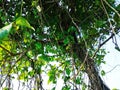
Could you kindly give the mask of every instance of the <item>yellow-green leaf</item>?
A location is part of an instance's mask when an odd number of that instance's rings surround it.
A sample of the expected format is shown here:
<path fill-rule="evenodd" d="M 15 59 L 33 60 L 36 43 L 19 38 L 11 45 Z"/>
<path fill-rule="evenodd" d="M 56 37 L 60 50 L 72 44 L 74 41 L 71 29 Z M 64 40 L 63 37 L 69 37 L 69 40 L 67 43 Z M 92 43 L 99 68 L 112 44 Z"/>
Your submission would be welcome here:
<path fill-rule="evenodd" d="M 16 25 L 27 27 L 32 29 L 35 30 L 29 23 L 26 19 L 22 17 L 18 17 L 16 20 Z"/>

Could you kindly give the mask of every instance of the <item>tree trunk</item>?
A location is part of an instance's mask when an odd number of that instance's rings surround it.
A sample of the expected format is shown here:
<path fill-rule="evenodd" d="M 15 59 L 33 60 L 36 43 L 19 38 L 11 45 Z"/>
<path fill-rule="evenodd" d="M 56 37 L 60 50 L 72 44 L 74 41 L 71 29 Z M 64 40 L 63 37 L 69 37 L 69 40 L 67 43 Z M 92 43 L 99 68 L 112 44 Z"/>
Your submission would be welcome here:
<path fill-rule="evenodd" d="M 91 90 L 110 90 L 103 82 L 99 75 L 97 70 L 96 69 L 94 61 L 92 59 L 88 59 L 86 62 L 86 69 L 85 67 L 86 71 L 86 72 L 89 78 L 91 86 Z"/>
<path fill-rule="evenodd" d="M 110 90 L 103 82 L 100 76 L 99 75 L 97 68 L 95 65 L 94 60 L 89 57 L 89 54 L 85 62 L 85 72 L 87 73 L 90 83 L 90 90 Z M 78 57 L 80 61 L 81 59 L 80 63 L 81 61 L 83 63 L 85 59 L 87 51 L 88 50 L 83 47 L 86 45 L 74 44 L 72 47 L 72 48 L 74 52 L 74 55 L 75 53 Z"/>

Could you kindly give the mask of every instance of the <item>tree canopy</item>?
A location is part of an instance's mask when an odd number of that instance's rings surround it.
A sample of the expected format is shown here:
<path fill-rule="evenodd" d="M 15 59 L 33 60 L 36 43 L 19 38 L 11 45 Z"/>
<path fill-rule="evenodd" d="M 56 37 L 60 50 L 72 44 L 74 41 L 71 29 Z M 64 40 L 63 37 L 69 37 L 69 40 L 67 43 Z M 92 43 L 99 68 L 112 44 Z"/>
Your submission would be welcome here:
<path fill-rule="evenodd" d="M 8 90 L 12 88 L 11 81 L 15 78 L 14 75 L 17 75 L 17 80 L 23 80 L 24 85 L 29 82 L 28 89 L 43 90 L 46 88 L 43 85 L 44 78 L 43 73 L 49 77 L 48 84 L 54 83 L 52 90 L 57 90 L 56 85 L 58 81 L 58 78 L 62 78 L 64 82 L 62 90 L 110 90 L 103 82 L 99 74 L 106 75 L 103 69 L 100 73 L 100 65 L 106 62 L 103 60 L 106 53 L 102 46 L 112 38 L 116 50 L 120 51 L 120 49 L 116 41 L 116 35 L 118 35 L 120 30 L 120 5 L 116 5 L 115 0 L 0 0 L 0 60 L 0 87 Z M 86 78 L 84 78 L 84 74 L 89 79 L 86 83 Z M 6 87 L 2 86 L 7 82 Z M 32 81 L 32 85 L 30 84 Z"/>

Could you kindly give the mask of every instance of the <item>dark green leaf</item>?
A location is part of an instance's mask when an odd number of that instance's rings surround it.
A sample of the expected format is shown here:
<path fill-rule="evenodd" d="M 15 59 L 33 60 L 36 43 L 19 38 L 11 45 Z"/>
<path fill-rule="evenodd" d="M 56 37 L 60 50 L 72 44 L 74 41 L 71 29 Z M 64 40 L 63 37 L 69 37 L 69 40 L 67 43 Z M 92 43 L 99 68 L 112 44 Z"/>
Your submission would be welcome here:
<path fill-rule="evenodd" d="M 65 86 L 61 89 L 64 90 L 70 90 L 70 86 Z"/>
<path fill-rule="evenodd" d="M 73 26 L 71 26 L 70 28 L 69 26 L 68 32 L 75 32 L 76 30 L 77 29 Z"/>
<path fill-rule="evenodd" d="M 69 76 L 71 72 L 70 68 L 66 68 L 66 74 Z"/>
<path fill-rule="evenodd" d="M 116 47 L 114 48 L 120 52 L 120 48 L 118 46 L 114 46 Z"/>
<path fill-rule="evenodd" d="M 52 90 L 55 90 L 55 87 L 53 87 Z"/>
<path fill-rule="evenodd" d="M 38 41 L 36 44 L 35 42 L 35 46 L 36 50 L 40 50 L 42 46 Z"/>
<path fill-rule="evenodd" d="M 65 38 L 63 42 L 64 42 L 64 45 L 66 45 L 70 43 L 70 41 L 68 37 L 66 38 Z"/>
<path fill-rule="evenodd" d="M 70 76 L 65 76 L 64 79 L 65 83 L 66 82 L 70 79 Z"/>
<path fill-rule="evenodd" d="M 76 84 L 81 84 L 81 82 L 80 78 L 77 77 L 76 82 Z"/>
<path fill-rule="evenodd" d="M 104 24 L 105 24 L 105 21 L 99 20 L 97 20 L 95 24 L 95 25 L 97 28 L 100 27 Z"/>

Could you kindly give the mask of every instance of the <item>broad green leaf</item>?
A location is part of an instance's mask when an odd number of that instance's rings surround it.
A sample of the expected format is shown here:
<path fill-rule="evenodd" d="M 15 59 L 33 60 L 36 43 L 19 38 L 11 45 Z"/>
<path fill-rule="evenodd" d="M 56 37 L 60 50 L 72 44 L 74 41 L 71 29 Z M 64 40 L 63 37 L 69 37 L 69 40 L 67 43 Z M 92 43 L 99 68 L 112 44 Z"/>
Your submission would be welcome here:
<path fill-rule="evenodd" d="M 48 85 L 50 82 L 55 83 L 56 83 L 55 73 L 53 72 L 49 72 L 48 75 L 49 76 Z"/>
<path fill-rule="evenodd" d="M 36 50 L 40 50 L 42 46 L 38 41 L 36 44 L 35 42 L 35 46 Z"/>
<path fill-rule="evenodd" d="M 66 74 L 69 75 L 70 75 L 71 71 L 70 68 L 66 68 Z"/>
<path fill-rule="evenodd" d="M 2 40 L 6 37 L 7 37 L 12 28 L 12 23 L 10 23 L 10 24 L 0 29 L 0 40 Z"/>
<path fill-rule="evenodd" d="M 16 25 L 27 27 L 32 29 L 35 30 L 29 23 L 26 19 L 22 17 L 18 17 L 16 20 Z"/>

